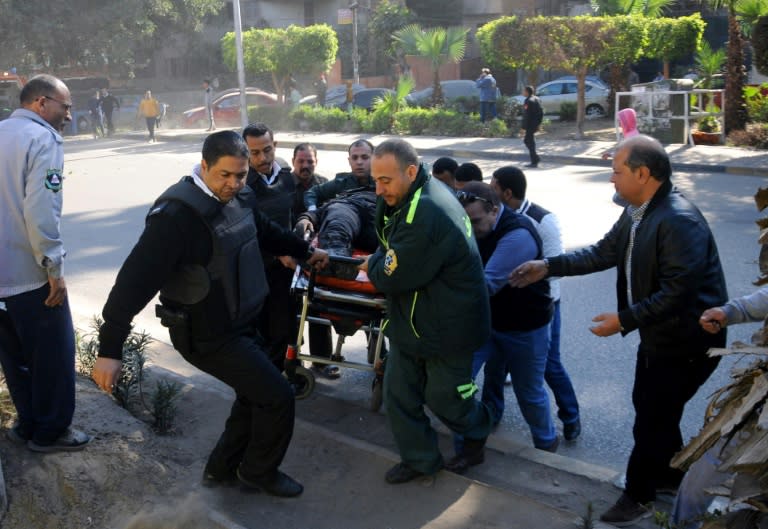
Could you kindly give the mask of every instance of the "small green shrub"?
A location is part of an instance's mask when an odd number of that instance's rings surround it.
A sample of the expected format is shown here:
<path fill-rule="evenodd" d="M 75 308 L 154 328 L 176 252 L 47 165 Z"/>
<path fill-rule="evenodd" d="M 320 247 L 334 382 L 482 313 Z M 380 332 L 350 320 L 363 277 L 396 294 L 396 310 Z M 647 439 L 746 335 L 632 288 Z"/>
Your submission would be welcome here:
<path fill-rule="evenodd" d="M 564 102 L 560 104 L 559 115 L 560 121 L 576 121 L 577 113 L 577 103 L 573 102 Z"/>
<path fill-rule="evenodd" d="M 765 89 L 768 85 L 768 83 L 764 83 L 761 87 L 747 86 L 744 88 L 744 92 L 748 115 L 750 120 L 755 123 L 763 122 L 762 123 L 768 122 L 768 96 L 763 95 L 761 89 Z"/>
<path fill-rule="evenodd" d="M 490 137 L 509 137 L 509 130 L 506 124 L 503 120 L 499 119 L 494 119 L 487 122 L 484 126 L 484 132 L 483 136 Z"/>

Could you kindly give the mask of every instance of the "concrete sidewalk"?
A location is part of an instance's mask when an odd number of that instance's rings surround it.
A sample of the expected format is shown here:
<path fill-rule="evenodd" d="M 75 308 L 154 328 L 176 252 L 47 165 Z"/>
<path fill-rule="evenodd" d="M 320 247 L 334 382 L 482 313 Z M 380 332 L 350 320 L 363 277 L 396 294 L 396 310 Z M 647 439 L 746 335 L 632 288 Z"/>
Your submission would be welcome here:
<path fill-rule="evenodd" d="M 724 146 L 692 146 L 680 144 L 671 144 L 666 146 L 675 170 L 694 172 L 721 172 L 768 177 L 768 151 Z M 405 137 L 417 150 L 420 155 L 428 159 L 444 156 L 462 158 L 489 159 L 519 163 L 528 162 L 528 155 L 521 138 L 466 138 L 422 136 Z M 542 158 L 542 167 L 546 168 L 547 164 L 580 164 L 610 167 L 610 161 L 601 159 L 602 154 L 615 146 L 614 142 L 566 140 L 549 140 L 545 138 L 537 139 L 537 149 Z M 394 136 L 360 134 L 275 131 L 276 140 L 283 146 L 291 146 L 308 140 L 321 150 L 346 150 L 353 141 L 361 137 L 369 139 L 374 145 Z M 161 129 L 155 132 L 159 142 L 168 141 L 202 142 L 208 133 L 199 130 L 185 129 Z M 142 140 L 146 137 L 146 132 L 135 131 L 115 134 L 119 138 Z"/>

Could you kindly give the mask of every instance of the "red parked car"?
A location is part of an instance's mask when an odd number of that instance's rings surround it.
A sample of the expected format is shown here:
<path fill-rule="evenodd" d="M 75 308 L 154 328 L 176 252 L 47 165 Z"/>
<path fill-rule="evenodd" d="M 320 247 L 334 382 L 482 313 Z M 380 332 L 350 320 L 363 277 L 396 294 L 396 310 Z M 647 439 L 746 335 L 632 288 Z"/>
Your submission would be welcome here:
<path fill-rule="evenodd" d="M 240 93 L 238 89 L 232 89 L 217 94 L 213 101 L 213 113 L 216 126 L 240 126 Z M 200 106 L 182 112 L 181 126 L 188 128 L 204 128 L 209 125 L 205 106 Z M 255 106 L 266 106 L 278 104 L 278 98 L 276 94 L 263 91 L 257 88 L 246 87 L 246 103 L 248 107 Z"/>

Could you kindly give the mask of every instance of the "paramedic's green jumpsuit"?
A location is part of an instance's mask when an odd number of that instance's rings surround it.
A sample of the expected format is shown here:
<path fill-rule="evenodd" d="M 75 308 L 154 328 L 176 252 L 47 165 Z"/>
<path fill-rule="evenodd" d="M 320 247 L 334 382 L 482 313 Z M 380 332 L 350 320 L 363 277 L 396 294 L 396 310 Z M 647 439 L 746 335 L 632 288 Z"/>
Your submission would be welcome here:
<path fill-rule="evenodd" d="M 408 193 L 400 204 L 390 208 L 380 198 L 377 205 L 376 229 L 382 246 L 368 260 L 368 274 L 371 281 L 387 298 L 388 320 L 384 331 L 391 345 L 384 376 L 384 390 L 388 419 L 403 462 L 413 469 L 424 474 L 434 474 L 443 466 L 436 435 L 423 408 L 424 403 L 453 431 L 471 439 L 485 439 L 490 433 L 492 421 L 490 410 L 473 396 L 476 388 L 471 378 L 472 354 L 490 337 L 490 309 L 482 264 L 469 220 L 457 199 L 445 185 L 429 176 L 422 165 Z"/>

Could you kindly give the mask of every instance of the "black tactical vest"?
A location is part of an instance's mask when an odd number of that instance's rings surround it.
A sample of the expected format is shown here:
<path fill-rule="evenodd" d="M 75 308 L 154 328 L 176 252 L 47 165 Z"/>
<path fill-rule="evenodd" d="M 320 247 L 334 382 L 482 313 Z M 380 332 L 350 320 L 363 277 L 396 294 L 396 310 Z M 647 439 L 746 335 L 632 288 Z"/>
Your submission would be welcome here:
<path fill-rule="evenodd" d="M 251 192 L 247 187 L 225 205 L 206 194 L 194 184 L 191 177 L 184 177 L 180 182 L 167 189 L 157 200 L 155 205 L 168 201 L 178 201 L 193 210 L 209 230 L 212 243 L 212 254 L 207 266 L 186 264 L 178 271 L 177 275 L 160 290 L 161 300 L 170 302 L 174 305 L 188 308 L 192 318 L 192 333 L 197 337 L 216 336 L 220 333 L 245 326 L 254 320 L 260 311 L 268 292 L 253 212 L 249 206 Z"/>

